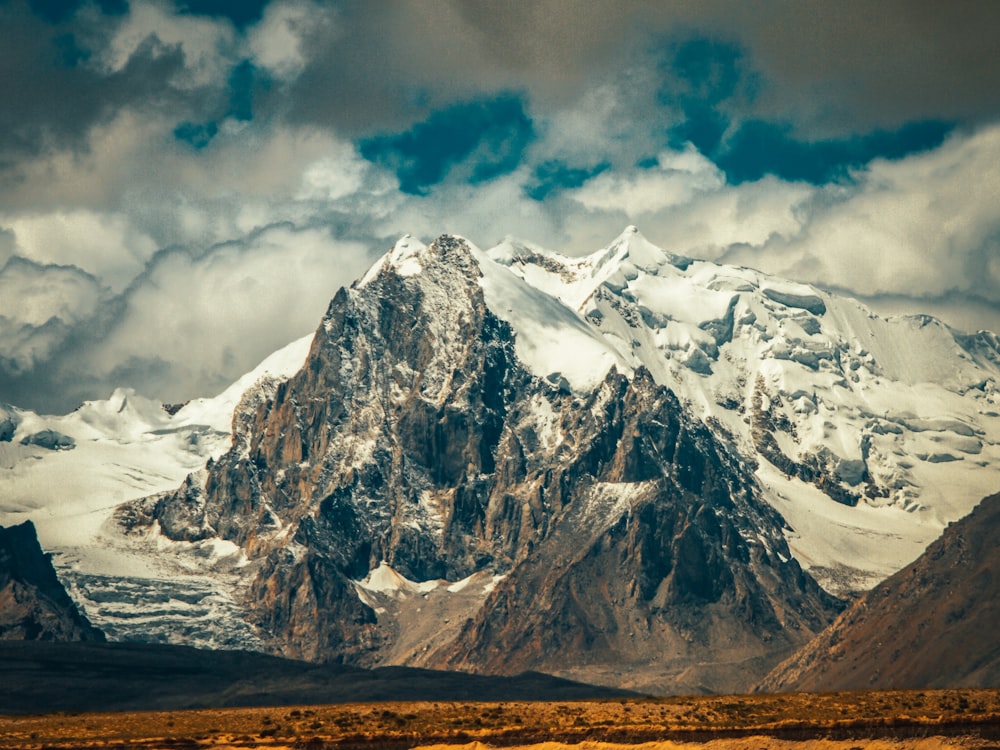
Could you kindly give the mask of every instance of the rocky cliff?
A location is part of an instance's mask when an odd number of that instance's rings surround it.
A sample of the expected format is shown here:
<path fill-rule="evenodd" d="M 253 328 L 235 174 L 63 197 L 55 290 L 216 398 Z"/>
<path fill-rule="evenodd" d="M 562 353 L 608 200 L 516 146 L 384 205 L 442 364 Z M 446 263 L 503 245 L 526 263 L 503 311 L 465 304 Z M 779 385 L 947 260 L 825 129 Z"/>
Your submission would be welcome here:
<path fill-rule="evenodd" d="M 1000 617 L 1000 547 L 996 546 L 1000 525 L 1000 494 L 985 498 L 969 516 L 950 525 L 920 558 L 864 595 L 840 615 L 828 629 L 766 677 L 759 688 L 766 691 L 920 688 L 993 687 L 1000 684 L 1000 636 L 996 625 Z"/>
<path fill-rule="evenodd" d="M 253 564 L 245 606 L 267 645 L 282 656 L 367 665 L 401 663 L 509 673 L 531 668 L 659 691 L 744 689 L 833 618 L 840 605 L 803 572 L 786 547 L 781 517 L 761 500 L 749 466 L 641 367 L 627 376 L 612 368 L 595 389 L 574 392 L 564 378 L 534 376 L 518 361 L 512 329 L 486 306 L 478 253 L 462 240 L 444 235 L 428 248 L 400 245 L 353 287 L 338 292 L 320 326 L 303 369 L 289 381 L 256 387 L 235 411 L 233 449 L 175 492 L 127 506 L 118 518 L 130 530 L 156 523 L 169 538 L 193 541 L 217 536 L 239 544 Z"/>
<path fill-rule="evenodd" d="M 33 523 L 28 521 L 19 525 L 0 529 L 0 640 L 90 641 L 103 641 L 105 637 L 82 616 L 59 581 L 49 557 L 44 554 L 39 544 Z"/>

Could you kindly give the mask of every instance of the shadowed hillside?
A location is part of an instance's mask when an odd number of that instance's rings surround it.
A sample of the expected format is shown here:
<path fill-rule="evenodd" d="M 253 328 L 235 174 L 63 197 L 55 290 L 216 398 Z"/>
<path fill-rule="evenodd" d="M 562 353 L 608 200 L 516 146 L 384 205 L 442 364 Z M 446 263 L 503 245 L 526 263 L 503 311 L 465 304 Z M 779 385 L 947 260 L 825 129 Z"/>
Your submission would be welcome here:
<path fill-rule="evenodd" d="M 855 602 L 835 622 L 802 650 L 774 670 L 759 686 L 765 691 L 929 687 L 973 687 L 1000 686 L 1000 546 L 997 541 L 1000 530 L 1000 494 L 985 498 L 968 517 L 950 525 L 922 556 Z"/>

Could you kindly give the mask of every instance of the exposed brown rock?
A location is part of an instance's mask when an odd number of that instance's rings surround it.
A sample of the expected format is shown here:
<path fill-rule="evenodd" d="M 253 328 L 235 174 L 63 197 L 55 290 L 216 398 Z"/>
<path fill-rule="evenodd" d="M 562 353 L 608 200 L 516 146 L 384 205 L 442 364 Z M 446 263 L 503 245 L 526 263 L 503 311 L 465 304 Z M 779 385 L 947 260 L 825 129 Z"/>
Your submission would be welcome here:
<path fill-rule="evenodd" d="M 760 684 L 760 690 L 771 691 L 997 686 L 1000 682 L 1000 551 L 997 541 L 1000 530 L 1000 494 L 985 498 L 968 517 L 952 524 L 918 559 L 865 594 L 839 616 L 834 623 L 799 652 L 778 667 Z"/>

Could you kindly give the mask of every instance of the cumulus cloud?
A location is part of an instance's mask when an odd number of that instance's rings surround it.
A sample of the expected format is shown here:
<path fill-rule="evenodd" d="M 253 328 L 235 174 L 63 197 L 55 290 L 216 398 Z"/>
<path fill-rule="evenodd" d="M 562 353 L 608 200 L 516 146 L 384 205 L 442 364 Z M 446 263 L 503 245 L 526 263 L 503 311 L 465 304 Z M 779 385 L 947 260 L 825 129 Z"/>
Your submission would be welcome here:
<path fill-rule="evenodd" d="M 995 198 L 1000 188 L 1000 127 L 993 126 L 968 135 L 957 135 L 937 150 L 896 161 L 877 160 L 854 175 L 855 184 L 834 186 L 819 190 L 806 208 L 801 235 L 771 244 L 762 252 L 739 248 L 729 258 L 765 267 L 781 273 L 847 289 L 870 298 L 882 294 L 935 298 L 961 289 L 993 302 L 1000 302 L 1000 278 L 996 261 L 999 246 L 1000 221 Z"/>
<path fill-rule="evenodd" d="M 121 215 L 108 215 L 77 209 L 77 210 L 16 216 L 7 220 L 0 220 L 13 235 L 16 253 L 21 257 L 44 264 L 59 265 L 73 265 L 101 279 L 115 290 L 120 291 L 140 272 L 157 248 L 153 240 L 132 228 L 127 218 Z"/>
<path fill-rule="evenodd" d="M 127 295 L 119 320 L 101 341 L 89 349 L 84 360 L 97 377 L 142 373 L 148 382 L 142 384 L 169 399 L 180 399 L 193 388 L 203 393 L 221 389 L 233 379 L 233 373 L 249 370 L 266 355 L 316 327 L 335 290 L 361 273 L 370 261 L 365 248 L 333 240 L 324 229 L 296 229 L 286 224 L 266 228 L 241 241 L 218 246 L 199 258 L 182 251 L 162 253 Z"/>
<path fill-rule="evenodd" d="M 154 55 L 163 54 L 170 50 L 180 50 L 183 60 L 183 69 L 178 71 L 170 82 L 182 88 L 193 88 L 213 83 L 224 78 L 232 61 L 230 56 L 234 51 L 235 33 L 229 24 L 211 18 L 177 15 L 168 3 L 151 0 L 131 0 L 129 10 L 109 41 L 91 63 L 105 74 L 122 72 L 140 50 L 149 49 Z"/>
<path fill-rule="evenodd" d="M 570 197 L 589 209 L 612 211 L 620 210 L 630 217 L 638 217 L 671 207 L 691 203 L 697 194 L 717 190 L 725 184 L 724 174 L 712 163 L 690 146 L 682 152 L 664 152 L 659 155 L 656 168 L 640 170 L 629 176 L 605 173 L 596 177 L 579 189 L 571 193 Z"/>
<path fill-rule="evenodd" d="M 268 5 L 260 22 L 248 30 L 248 45 L 256 63 L 280 79 L 293 79 L 303 71 L 307 63 L 304 47 L 304 39 L 316 28 L 317 19 L 324 19 L 326 12 L 321 6 L 311 2 L 294 1 L 286 3 L 272 3 Z"/>
<path fill-rule="evenodd" d="M 51 357 L 53 353 L 65 344 L 76 328 L 94 319 L 101 303 L 109 296 L 94 277 L 74 267 L 38 264 L 21 258 L 11 258 L 0 270 L 0 380 L 4 373 L 15 376 L 28 372 Z"/>

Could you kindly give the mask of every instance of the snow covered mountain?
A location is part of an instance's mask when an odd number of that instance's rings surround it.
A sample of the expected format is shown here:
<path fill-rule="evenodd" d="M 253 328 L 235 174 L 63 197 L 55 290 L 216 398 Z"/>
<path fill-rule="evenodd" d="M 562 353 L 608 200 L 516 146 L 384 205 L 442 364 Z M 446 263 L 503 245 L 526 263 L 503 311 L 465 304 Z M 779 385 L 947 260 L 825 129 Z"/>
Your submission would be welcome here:
<path fill-rule="evenodd" d="M 334 297 L 301 370 L 238 427 L 232 449 L 178 490 L 127 507 L 119 519 L 132 535 L 153 532 L 191 545 L 224 539 L 246 555 L 247 615 L 266 648 L 310 659 L 345 659 L 363 664 L 404 663 L 497 671 L 539 667 L 582 679 L 653 689 L 739 689 L 829 621 L 838 607 L 801 573 L 800 564 L 833 593 L 866 589 L 915 558 L 949 521 L 964 515 L 998 478 L 998 346 L 993 335 L 962 336 L 931 319 L 882 319 L 854 301 L 752 271 L 670 256 L 630 228 L 609 247 L 588 257 L 571 259 L 511 240 L 485 253 L 459 238 L 444 236 L 428 247 L 406 236 L 355 285 Z"/>
<path fill-rule="evenodd" d="M 34 518 L 45 547 L 62 551 L 56 564 L 90 618 L 114 637 L 249 646 L 307 658 L 503 670 L 539 667 L 580 679 L 659 690 L 743 689 L 828 623 L 839 608 L 813 581 L 835 594 L 868 589 L 917 557 L 949 522 L 963 516 L 1000 483 L 1000 344 L 993 333 L 961 334 L 928 317 L 881 318 L 855 301 L 754 271 L 674 256 L 650 244 L 631 226 L 605 250 L 574 259 L 511 239 L 486 252 L 448 235 L 427 246 L 406 236 L 349 289 L 338 291 L 314 338 L 302 340 L 237 407 L 229 440 L 229 414 L 256 373 L 214 400 L 189 404 L 173 415 L 126 392 L 58 419 L 9 410 L 0 415 L 0 458 L 12 469 L 0 478 L 0 523 Z M 79 475 L 83 490 L 61 505 L 52 489 L 72 487 Z"/>
<path fill-rule="evenodd" d="M 916 557 L 947 523 L 962 516 L 1000 483 L 1000 339 L 993 333 L 961 334 L 930 317 L 882 318 L 855 301 L 750 270 L 672 256 L 651 244 L 632 226 L 608 248 L 581 259 L 569 259 L 511 240 L 488 252 L 488 257 L 522 282 L 519 286 L 485 263 L 487 301 L 518 333 L 517 353 L 535 373 L 564 378 L 577 393 L 589 389 L 612 364 L 627 373 L 642 365 L 659 382 L 675 391 L 687 407 L 721 435 L 730 435 L 744 455 L 757 462 L 767 497 L 792 526 L 789 542 L 797 558 L 829 589 L 839 592 L 869 588 Z M 562 303 L 574 337 L 537 325 L 537 291 Z"/>

